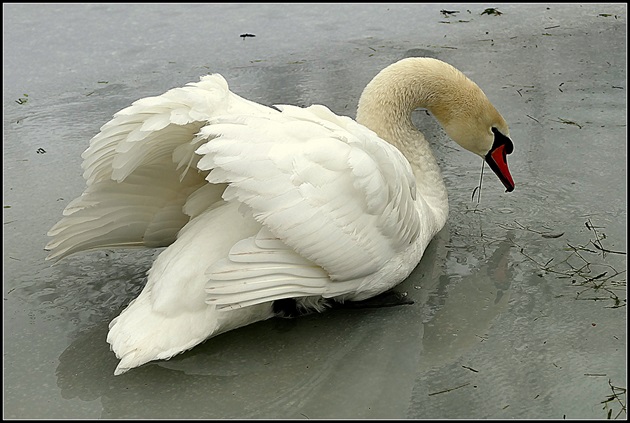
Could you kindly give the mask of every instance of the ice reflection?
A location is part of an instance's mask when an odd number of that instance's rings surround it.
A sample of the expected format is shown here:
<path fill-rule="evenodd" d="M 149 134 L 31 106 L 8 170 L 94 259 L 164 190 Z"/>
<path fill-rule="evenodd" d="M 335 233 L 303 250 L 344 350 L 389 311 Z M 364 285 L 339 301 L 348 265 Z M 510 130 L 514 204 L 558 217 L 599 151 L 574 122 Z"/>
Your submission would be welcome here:
<path fill-rule="evenodd" d="M 433 365 L 453 360 L 454 356 L 459 356 L 473 345 L 482 341 L 487 335 L 487 331 L 495 317 L 506 310 L 509 304 L 510 290 L 513 278 L 510 262 L 513 246 L 512 240 L 508 238 L 498 244 L 490 257 L 475 271 L 463 278 L 460 274 L 447 271 L 440 277 L 435 295 L 429 298 L 427 309 L 436 310 L 424 324 L 423 349 L 423 358 Z M 450 284 L 453 279 L 457 280 L 457 284 Z"/>
<path fill-rule="evenodd" d="M 57 369 L 57 383 L 65 399 L 78 398 L 87 402 L 100 397 L 103 407 L 101 418 L 135 418 L 139 397 L 143 403 L 142 416 L 146 418 L 192 418 L 200 416 L 219 418 L 273 418 L 384 417 L 402 414 L 410 402 L 417 371 L 448 361 L 482 340 L 494 317 L 504 311 L 509 301 L 512 275 L 508 264 L 512 244 L 508 239 L 497 245 L 491 257 L 480 268 L 456 283 L 457 275 L 448 276 L 447 231 L 442 231 L 430 245 L 421 264 L 397 290 L 406 292 L 415 304 L 375 309 L 341 309 L 295 319 L 273 319 L 233 331 L 212 339 L 171 360 L 150 363 L 119 377 L 112 376 L 117 361 L 106 345 L 107 324 L 103 323 L 81 333 L 60 357 Z M 360 388 L 363 393 L 347 403 L 347 392 Z"/>

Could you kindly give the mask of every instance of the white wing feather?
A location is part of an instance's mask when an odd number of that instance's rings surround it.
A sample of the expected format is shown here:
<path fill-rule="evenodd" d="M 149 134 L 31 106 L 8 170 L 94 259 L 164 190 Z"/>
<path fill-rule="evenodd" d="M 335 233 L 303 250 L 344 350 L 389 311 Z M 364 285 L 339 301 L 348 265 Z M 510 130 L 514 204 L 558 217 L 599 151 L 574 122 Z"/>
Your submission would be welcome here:
<path fill-rule="evenodd" d="M 210 268 L 207 302 L 237 307 L 273 299 L 310 295 L 332 296 L 351 291 L 356 285 L 341 282 L 359 280 L 378 271 L 385 263 L 412 244 L 420 232 L 420 219 L 414 203 L 415 189 L 413 174 L 408 163 L 399 151 L 365 128 L 350 119 L 337 116 L 321 105 L 304 109 L 282 105 L 282 114 L 270 116 L 236 115 L 222 116 L 212 120 L 199 132 L 211 140 L 195 151 L 203 156 L 197 165 L 201 170 L 211 170 L 207 178 L 208 182 L 229 184 L 222 196 L 227 201 L 238 201 L 250 207 L 255 218 L 286 246 L 281 250 L 286 259 L 297 254 L 307 260 L 308 264 L 286 263 L 281 269 L 269 262 L 251 261 L 246 266 L 236 258 L 236 248 L 225 261 Z M 307 276 L 302 273 L 307 268 L 317 270 Z M 248 257 L 255 257 L 260 251 L 252 249 Z"/>
<path fill-rule="evenodd" d="M 219 309 L 233 309 L 278 299 L 322 294 L 330 282 L 327 273 L 320 267 L 301 256 L 281 241 L 273 236 L 264 226 L 257 235 L 243 240 L 235 244 L 230 251 L 228 257 L 219 261 L 210 267 L 207 273 L 210 280 L 205 289 L 208 294 L 207 304 L 216 304 Z"/>
<path fill-rule="evenodd" d="M 58 259 L 78 251 L 117 246 L 138 246 L 155 247 L 171 245 L 179 230 L 190 220 L 219 199 L 225 186 L 211 186 L 205 180 L 206 172 L 199 172 L 196 166 L 199 156 L 193 152 L 208 139 L 197 136 L 199 129 L 215 116 L 237 110 L 241 113 L 270 114 L 278 111 L 241 98 L 229 91 L 226 81 L 219 74 L 202 77 L 200 82 L 173 89 L 159 96 L 141 99 L 117 113 L 90 142 L 89 148 L 82 154 L 84 174 L 87 184 L 86 191 L 66 207 L 63 219 L 48 232 L 53 238 L 45 248 L 51 251 L 48 259 Z"/>
<path fill-rule="evenodd" d="M 68 205 L 60 222 L 51 229 L 50 258 L 60 258 L 77 251 L 95 248 L 122 246 L 166 246 L 173 242 L 181 228 L 220 199 L 242 203 L 264 227 L 255 239 L 246 239 L 234 245 L 228 257 L 208 267 L 207 302 L 228 309 L 284 298 L 314 295 L 329 297 L 351 292 L 363 278 L 373 274 L 392 258 L 412 244 L 420 232 L 420 221 L 415 202 L 415 180 L 409 164 L 400 152 L 371 131 L 348 118 L 337 116 L 323 106 L 304 108 L 279 105 L 281 112 L 246 100 L 230 92 L 224 79 L 216 74 L 185 87 L 173 89 L 160 96 L 142 99 L 116 114 L 91 141 L 82 157 L 87 189 L 83 195 Z"/>

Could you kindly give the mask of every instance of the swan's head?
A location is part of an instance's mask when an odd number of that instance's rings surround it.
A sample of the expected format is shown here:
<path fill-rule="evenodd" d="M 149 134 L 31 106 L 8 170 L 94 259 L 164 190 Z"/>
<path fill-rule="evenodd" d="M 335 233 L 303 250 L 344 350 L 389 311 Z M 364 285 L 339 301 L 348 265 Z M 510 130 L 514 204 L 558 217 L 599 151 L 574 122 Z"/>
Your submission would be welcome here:
<path fill-rule="evenodd" d="M 447 134 L 462 147 L 482 157 L 499 178 L 508 192 L 513 191 L 515 186 L 507 164 L 507 155 L 513 153 L 514 145 L 510 138 L 508 125 L 503 118 L 488 100 L 483 92 L 478 88 L 477 94 L 483 97 L 473 101 L 474 107 L 459 107 L 460 113 L 455 115 L 450 111 L 448 120 L 436 114 L 436 118 L 441 122 Z"/>
<path fill-rule="evenodd" d="M 507 165 L 507 155 L 513 151 L 514 147 L 509 135 L 508 125 L 480 88 L 460 71 L 445 62 L 433 58 L 419 57 L 402 59 L 382 70 L 366 87 L 360 99 L 357 114 L 357 120 L 383 136 L 390 135 L 390 142 L 395 140 L 396 127 L 411 123 L 411 112 L 417 108 L 427 108 L 440 123 L 450 137 L 464 148 L 482 157 L 497 175 L 508 191 L 514 190 L 514 184 Z"/>
<path fill-rule="evenodd" d="M 436 74 L 433 85 L 434 97 L 427 108 L 431 111 L 450 137 L 464 148 L 482 157 L 496 174 L 509 192 L 514 189 L 514 183 L 507 164 L 507 155 L 513 152 L 514 146 L 510 138 L 508 125 L 501 115 L 478 86 L 461 72 L 450 65 L 433 59 L 432 65 Z"/>

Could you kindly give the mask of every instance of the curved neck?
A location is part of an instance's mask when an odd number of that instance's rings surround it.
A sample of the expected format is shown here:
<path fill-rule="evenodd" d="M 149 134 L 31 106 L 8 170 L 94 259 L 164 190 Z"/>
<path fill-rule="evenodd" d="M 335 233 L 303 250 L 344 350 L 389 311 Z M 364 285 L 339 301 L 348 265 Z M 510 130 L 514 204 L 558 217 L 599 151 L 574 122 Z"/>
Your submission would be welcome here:
<path fill-rule="evenodd" d="M 396 63 L 384 69 L 367 85 L 360 99 L 357 112 L 357 121 L 370 129 L 401 151 L 410 163 L 414 171 L 419 197 L 423 199 L 445 219 L 448 212 L 448 203 L 446 190 L 439 167 L 428 142 L 423 135 L 412 123 L 411 114 L 417 108 L 428 108 L 442 125 L 450 119 L 449 110 L 440 108 L 440 99 L 448 94 L 444 88 L 448 85 L 446 78 L 451 76 L 442 72 L 428 71 L 424 62 L 428 61 L 433 64 L 434 59 L 420 58 L 411 58 Z"/>

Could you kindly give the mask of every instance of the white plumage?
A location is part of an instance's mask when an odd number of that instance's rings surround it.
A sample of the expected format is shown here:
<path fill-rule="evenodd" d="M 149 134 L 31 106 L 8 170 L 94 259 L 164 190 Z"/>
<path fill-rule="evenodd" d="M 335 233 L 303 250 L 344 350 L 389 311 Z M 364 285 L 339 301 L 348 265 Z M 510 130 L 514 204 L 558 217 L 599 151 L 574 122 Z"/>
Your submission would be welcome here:
<path fill-rule="evenodd" d="M 116 114 L 92 140 L 82 156 L 87 189 L 66 207 L 63 219 L 50 230 L 49 259 L 59 259 L 75 252 L 104 247 L 166 247 L 148 273 L 148 281 L 142 293 L 111 323 L 108 341 L 120 360 L 116 375 L 152 360 L 169 358 L 221 332 L 273 316 L 273 301 L 294 297 L 299 307 L 322 310 L 326 300 L 362 300 L 386 291 L 406 278 L 416 265 L 429 241 L 443 227 L 448 210 L 445 188 L 425 138 L 411 125 L 410 112 L 437 95 L 425 89 L 441 77 L 456 88 L 440 85 L 442 100 L 433 112 L 442 121 L 441 107 L 457 108 L 463 123 L 479 133 L 475 141 L 459 140 L 468 150 L 489 154 L 494 141 L 486 135 L 492 126 L 508 137 L 507 125 L 475 84 L 444 62 L 421 58 L 404 60 L 385 69 L 366 88 L 359 107 L 360 124 L 318 105 L 305 108 L 291 106 L 265 107 L 231 93 L 224 78 L 216 74 L 158 96 L 139 100 Z M 454 102 L 460 95 L 471 96 L 472 102 Z M 444 125 L 451 132 L 455 124 L 450 118 Z M 477 130 L 471 120 L 482 122 Z"/>

